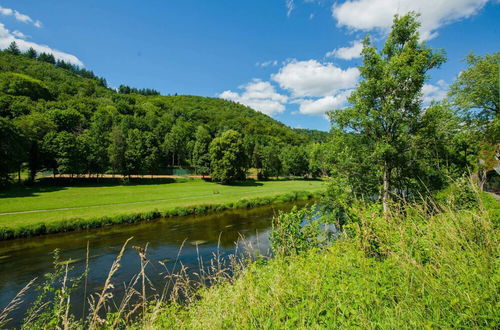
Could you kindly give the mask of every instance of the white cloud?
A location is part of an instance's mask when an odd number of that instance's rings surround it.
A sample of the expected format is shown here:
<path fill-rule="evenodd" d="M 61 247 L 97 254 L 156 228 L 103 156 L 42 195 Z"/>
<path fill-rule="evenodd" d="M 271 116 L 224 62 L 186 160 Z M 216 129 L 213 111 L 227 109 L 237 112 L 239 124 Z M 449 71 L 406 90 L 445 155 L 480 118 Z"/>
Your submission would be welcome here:
<path fill-rule="evenodd" d="M 11 42 L 15 41 L 21 51 L 25 51 L 31 47 L 35 49 L 39 53 L 45 52 L 53 54 L 55 58 L 80 66 L 85 66 L 76 56 L 63 52 L 57 50 L 50 47 L 46 45 L 42 45 L 29 41 L 24 40 L 14 33 L 16 32 L 11 32 L 0 22 L 0 49 L 4 49 L 9 46 Z M 22 33 L 17 30 L 17 34 Z"/>
<path fill-rule="evenodd" d="M 28 37 L 23 33 L 17 30 L 15 30 L 12 32 L 12 36 L 13 35 L 18 38 L 25 39 Z"/>
<path fill-rule="evenodd" d="M 365 30 L 379 29 L 385 32 L 390 28 L 395 14 L 404 14 L 410 11 L 415 11 L 421 14 L 421 38 L 425 40 L 438 36 L 436 30 L 442 26 L 450 23 L 454 21 L 469 17 L 478 13 L 489 0 L 383 0 L 351 0 L 338 4 L 334 4 L 332 8 L 332 14 L 340 26 L 345 26 L 357 30 Z"/>
<path fill-rule="evenodd" d="M 351 41 L 351 46 L 338 48 L 326 53 L 325 57 L 334 57 L 345 60 L 350 60 L 352 59 L 361 57 L 361 52 L 363 48 L 363 45 L 361 40 Z"/>
<path fill-rule="evenodd" d="M 272 115 L 283 112 L 285 108 L 284 104 L 288 101 L 288 97 L 277 92 L 272 84 L 259 79 L 255 79 L 246 85 L 238 87 L 244 91 L 241 93 L 234 92 L 230 90 L 225 91 L 218 95 L 218 97 L 243 104 L 268 115 Z"/>
<path fill-rule="evenodd" d="M 423 103 L 425 104 L 429 104 L 433 101 L 438 101 L 442 100 L 446 98 L 449 87 L 447 83 L 443 80 L 439 80 L 436 85 L 428 84 L 424 84 L 423 89 L 422 87 L 423 99 Z"/>
<path fill-rule="evenodd" d="M 290 91 L 294 97 L 317 97 L 330 96 L 336 94 L 340 90 L 353 88 L 357 83 L 359 76 L 359 70 L 356 68 L 350 68 L 343 70 L 335 66 L 331 63 L 320 63 L 315 60 L 309 60 L 307 61 L 293 61 L 282 67 L 278 73 L 272 75 L 272 79 L 279 83 L 280 87 Z"/>
<path fill-rule="evenodd" d="M 278 65 L 278 61 L 276 60 L 271 60 L 263 62 L 258 62 L 257 61 L 256 66 L 261 67 L 276 66 Z"/>
<path fill-rule="evenodd" d="M 287 16 L 290 17 L 295 7 L 294 0 L 286 0 Z"/>
<path fill-rule="evenodd" d="M 346 90 L 334 96 L 328 96 L 321 98 L 313 100 L 309 99 L 301 100 L 297 101 L 300 105 L 299 110 L 301 114 L 316 115 L 322 115 L 331 110 L 337 110 L 342 108 L 346 105 L 348 97 L 353 90 Z"/>
<path fill-rule="evenodd" d="M 42 24 L 39 20 L 34 20 L 29 16 L 12 9 L 3 7 L 0 6 L 0 14 L 7 16 L 14 16 L 14 18 L 18 21 L 25 23 L 33 24 L 35 27 L 39 28 L 43 25 Z"/>
<path fill-rule="evenodd" d="M 14 11 L 13 10 L 9 8 L 5 8 L 0 6 L 0 14 L 8 16 L 13 15 Z"/>

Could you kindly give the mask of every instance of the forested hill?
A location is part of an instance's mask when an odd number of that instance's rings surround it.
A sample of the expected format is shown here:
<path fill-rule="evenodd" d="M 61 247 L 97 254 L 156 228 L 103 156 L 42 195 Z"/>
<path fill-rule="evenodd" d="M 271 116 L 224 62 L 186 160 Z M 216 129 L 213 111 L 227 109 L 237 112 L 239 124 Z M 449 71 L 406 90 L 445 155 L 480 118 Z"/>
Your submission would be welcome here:
<path fill-rule="evenodd" d="M 90 71 L 83 70 L 83 77 L 66 68 L 70 65 L 60 62 L 52 64 L 44 61 L 34 60 L 22 55 L 14 55 L 4 52 L 0 52 L 0 67 L 2 86 L 0 91 L 1 99 L 0 111 L 3 117 L 13 117 L 35 111 L 44 112 L 56 109 L 74 109 L 84 115 L 87 123 L 91 121 L 92 115 L 108 106 L 113 107 L 118 116 L 124 116 L 131 115 L 137 118 L 144 118 L 153 116 L 160 117 L 167 115 L 174 122 L 179 119 L 189 121 L 193 125 L 205 124 L 214 133 L 231 128 L 258 138 L 274 137 L 280 141 L 293 144 L 298 144 L 312 140 L 309 134 L 301 131 L 296 131 L 262 113 L 240 104 L 220 99 L 195 96 L 146 96 L 139 94 L 122 94 L 107 87 L 104 79 L 95 77 Z M 6 80 L 12 80 L 11 72 L 22 74 L 27 76 L 17 76 L 11 85 L 20 85 L 24 82 L 28 86 L 19 86 L 20 90 L 6 88 Z M 28 78 L 34 78 L 40 82 L 33 81 Z"/>
<path fill-rule="evenodd" d="M 5 50 L 0 52 L 0 118 L 2 126 L 2 156 L 8 157 L 9 164 L 0 164 L 5 169 L 29 161 L 31 170 L 56 169 L 61 173 L 68 172 L 94 173 L 108 171 L 133 173 L 138 172 L 154 172 L 172 165 L 191 165 L 197 132 L 205 129 L 212 140 L 230 128 L 242 134 L 246 151 L 250 159 L 256 146 L 263 147 L 273 145 L 278 151 L 286 145 L 300 145 L 315 142 L 314 134 L 295 130 L 259 112 L 240 104 L 216 98 L 183 95 L 163 96 L 151 89 L 138 89 L 122 86 L 116 90 L 107 87 L 105 79 L 97 77 L 91 72 L 54 59 L 52 55 L 31 53 L 21 53 Z M 138 161 L 127 162 L 126 157 L 133 158 L 133 153 Z M 149 156 L 155 158 L 146 161 Z"/>

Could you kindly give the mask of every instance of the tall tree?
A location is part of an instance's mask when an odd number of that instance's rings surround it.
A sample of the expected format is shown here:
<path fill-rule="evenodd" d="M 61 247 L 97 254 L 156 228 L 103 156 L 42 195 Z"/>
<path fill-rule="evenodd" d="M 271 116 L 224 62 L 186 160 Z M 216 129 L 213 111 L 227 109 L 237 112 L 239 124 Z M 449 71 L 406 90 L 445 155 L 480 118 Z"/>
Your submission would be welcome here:
<path fill-rule="evenodd" d="M 225 184 L 229 184 L 237 180 L 245 179 L 245 174 L 246 156 L 244 150 L 243 140 L 241 135 L 239 132 L 232 130 L 228 130 L 219 137 L 216 137 L 211 143 L 209 149 L 211 160 L 211 177 L 213 181 Z"/>
<path fill-rule="evenodd" d="M 13 54 L 13 55 L 17 55 L 21 54 L 21 52 L 15 41 L 12 41 L 6 49 L 7 52 Z"/>
<path fill-rule="evenodd" d="M 350 107 L 341 111 L 333 111 L 329 113 L 333 126 L 345 132 L 355 132 L 365 136 L 370 146 L 370 151 L 375 161 L 373 169 L 381 173 L 383 208 L 387 213 L 393 185 L 395 172 L 404 175 L 404 165 L 410 149 L 412 137 L 418 129 L 420 124 L 422 87 L 426 79 L 426 72 L 441 65 L 445 59 L 443 52 L 435 52 L 419 41 L 418 29 L 420 25 L 414 12 L 403 16 L 396 16 L 390 33 L 383 48 L 380 52 L 371 44 L 369 36 L 365 38 L 362 51 L 363 63 L 360 69 L 362 79 L 355 91 L 349 96 Z"/>
<path fill-rule="evenodd" d="M 26 56 L 31 59 L 36 59 L 38 55 L 35 49 L 31 47 L 25 52 L 25 54 Z"/>
<path fill-rule="evenodd" d="M 307 151 L 303 147 L 295 146 L 286 146 L 281 153 L 281 161 L 283 168 L 283 170 L 286 175 L 297 176 L 301 176 L 307 174 L 309 168 Z"/>
<path fill-rule="evenodd" d="M 15 119 L 15 123 L 20 129 L 23 134 L 29 141 L 29 147 L 28 158 L 30 174 L 29 175 L 29 182 L 34 182 L 37 171 L 41 169 L 43 164 L 42 162 L 43 158 L 40 148 L 40 143 L 47 134 L 55 129 L 55 126 L 53 122 L 49 120 L 45 114 L 37 112 L 34 112 L 28 115 L 19 117 Z"/>
<path fill-rule="evenodd" d="M 208 130 L 203 126 L 198 126 L 195 136 L 195 141 L 193 149 L 192 158 L 192 164 L 195 168 L 196 174 L 202 175 L 204 176 L 210 174 L 210 161 L 209 146 L 212 139 L 210 134 Z"/>
<path fill-rule="evenodd" d="M 26 152 L 26 141 L 20 130 L 8 119 L 0 117 L 0 185 L 9 180 L 9 174 L 13 172 L 19 171 L 22 163 L 27 157 Z"/>
<path fill-rule="evenodd" d="M 117 126 L 113 126 L 110 136 L 110 144 L 108 150 L 109 159 L 113 172 L 113 174 L 118 172 L 124 174 L 125 170 L 125 158 L 126 144 L 124 135 L 121 128 Z"/>
<path fill-rule="evenodd" d="M 267 179 L 272 176 L 279 176 L 282 169 L 282 165 L 281 161 L 279 157 L 280 154 L 278 145 L 272 144 L 262 148 L 261 157 L 261 175 L 263 179 Z"/>

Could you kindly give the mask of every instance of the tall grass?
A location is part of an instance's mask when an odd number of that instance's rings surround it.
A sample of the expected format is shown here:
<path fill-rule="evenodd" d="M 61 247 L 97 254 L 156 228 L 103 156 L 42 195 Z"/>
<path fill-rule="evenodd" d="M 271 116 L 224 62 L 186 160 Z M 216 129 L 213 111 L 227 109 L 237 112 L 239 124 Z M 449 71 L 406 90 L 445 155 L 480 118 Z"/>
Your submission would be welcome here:
<path fill-rule="evenodd" d="M 141 221 L 148 221 L 163 217 L 171 217 L 202 214 L 232 209 L 250 208 L 274 203 L 287 202 L 304 199 L 309 199 L 319 194 L 306 191 L 293 191 L 293 192 L 273 196 L 250 199 L 241 199 L 235 202 L 212 204 L 203 204 L 170 208 L 165 210 L 152 210 L 148 212 L 126 214 L 115 216 L 106 216 L 94 218 L 72 218 L 60 221 L 13 227 L 0 227 L 0 240 L 6 240 L 27 237 L 38 236 L 48 234 L 80 230 L 84 230 L 118 224 L 133 223 Z"/>
<path fill-rule="evenodd" d="M 351 218 L 336 243 L 320 248 L 316 243 L 303 253 L 282 253 L 265 265 L 254 263 L 247 267 L 234 282 L 203 290 L 197 302 L 188 306 L 176 305 L 168 307 L 153 323 L 146 320 L 140 326 L 159 328 L 201 329 L 238 328 L 477 328 L 498 328 L 500 324 L 500 287 L 498 213 L 500 203 L 485 195 L 481 197 L 475 192 L 479 205 L 464 209 L 457 204 L 445 202 L 404 205 L 393 209 L 389 215 L 383 215 L 378 205 L 359 205 L 351 209 Z"/>

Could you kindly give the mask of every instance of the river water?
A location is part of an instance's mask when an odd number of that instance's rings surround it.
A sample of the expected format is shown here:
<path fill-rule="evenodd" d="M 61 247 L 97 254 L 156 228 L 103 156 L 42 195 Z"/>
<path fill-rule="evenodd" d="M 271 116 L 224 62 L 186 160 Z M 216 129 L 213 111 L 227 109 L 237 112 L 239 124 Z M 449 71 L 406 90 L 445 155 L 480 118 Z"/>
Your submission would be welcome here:
<path fill-rule="evenodd" d="M 53 250 L 60 249 L 60 261 L 72 260 L 69 264 L 72 275 L 83 274 L 85 267 L 85 259 L 88 243 L 90 248 L 88 284 L 88 293 L 94 293 L 101 289 L 112 264 L 127 238 L 133 237 L 124 253 L 120 268 L 116 274 L 113 283 L 118 286 L 122 283 L 128 283 L 132 277 L 140 271 L 140 261 L 137 251 L 131 247 L 135 245 L 143 247 L 148 244 L 147 257 L 150 261 L 149 274 L 153 285 L 158 288 L 162 288 L 165 281 L 164 277 L 158 275 L 162 267 L 161 262 L 168 268 L 181 263 L 192 273 L 200 271 L 200 260 L 206 265 L 215 253 L 227 256 L 250 246 L 264 255 L 268 255 L 270 251 L 269 235 L 273 215 L 280 211 L 289 211 L 295 205 L 304 206 L 309 202 L 300 201 L 292 203 L 287 203 L 249 209 L 230 210 L 206 215 L 178 217 L 151 221 L 128 225 L 121 225 L 78 232 L 65 233 L 27 239 L 0 242 L 0 310 L 33 278 L 43 279 L 43 275 L 53 270 Z M 15 312 L 10 315 L 15 319 L 9 326 L 18 326 L 25 312 L 29 302 L 33 301 L 37 294 L 34 289 L 30 289 L 24 297 L 25 303 Z M 81 314 L 83 299 L 73 299 L 72 309 L 76 316 Z"/>

